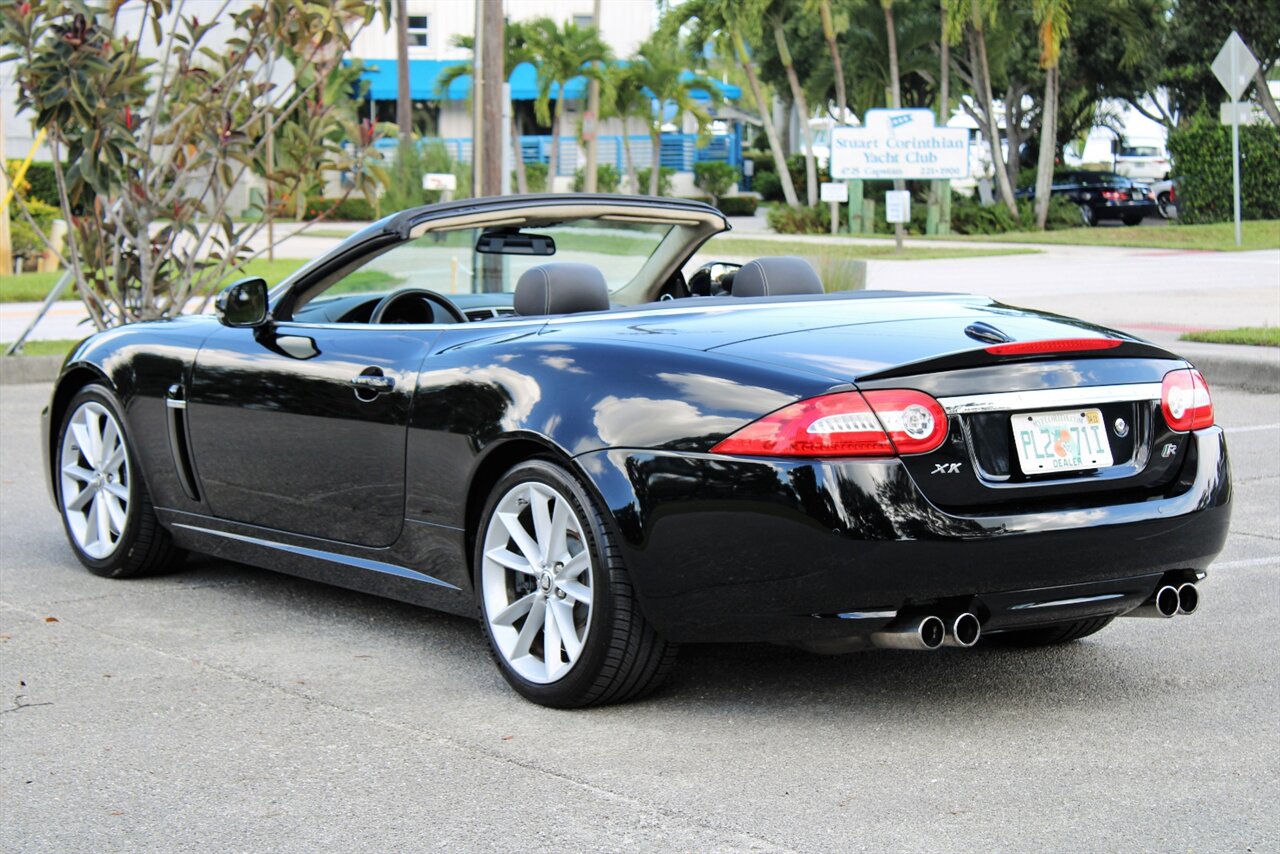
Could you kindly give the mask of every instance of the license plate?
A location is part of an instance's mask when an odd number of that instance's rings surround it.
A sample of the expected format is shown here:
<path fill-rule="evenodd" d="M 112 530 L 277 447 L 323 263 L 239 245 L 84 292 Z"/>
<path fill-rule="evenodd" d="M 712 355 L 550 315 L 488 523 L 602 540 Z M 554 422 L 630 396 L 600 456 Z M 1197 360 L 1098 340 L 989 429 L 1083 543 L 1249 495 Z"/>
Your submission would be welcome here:
<path fill-rule="evenodd" d="M 1015 448 L 1022 472 L 1030 475 L 1091 469 L 1112 466 L 1113 460 L 1101 412 L 1098 408 L 1036 413 L 1024 413 L 1011 416 Z"/>

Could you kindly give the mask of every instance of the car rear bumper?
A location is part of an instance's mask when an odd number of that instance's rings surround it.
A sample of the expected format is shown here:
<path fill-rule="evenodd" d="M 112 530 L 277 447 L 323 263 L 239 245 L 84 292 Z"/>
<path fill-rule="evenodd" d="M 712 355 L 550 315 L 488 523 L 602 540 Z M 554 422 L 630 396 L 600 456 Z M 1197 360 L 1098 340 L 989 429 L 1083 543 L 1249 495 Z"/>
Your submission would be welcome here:
<path fill-rule="evenodd" d="M 1194 453 L 1188 454 L 1185 469 L 1166 494 L 1097 505 L 1084 501 L 1052 511 L 955 516 L 930 503 L 898 460 L 802 462 L 614 449 L 577 458 L 610 508 L 642 607 L 656 629 L 675 641 L 802 641 L 863 635 L 881 628 L 902 610 L 972 608 L 984 618 L 983 631 L 1125 613 L 1147 598 L 1165 573 L 1202 574 L 1223 547 L 1229 522 L 1231 490 L 1228 457 L 1220 428 L 1193 433 Z"/>
<path fill-rule="evenodd" d="M 1095 202 L 1091 205 L 1095 215 L 1099 219 L 1121 219 L 1139 216 L 1144 218 L 1159 216 L 1159 206 L 1154 202 Z"/>

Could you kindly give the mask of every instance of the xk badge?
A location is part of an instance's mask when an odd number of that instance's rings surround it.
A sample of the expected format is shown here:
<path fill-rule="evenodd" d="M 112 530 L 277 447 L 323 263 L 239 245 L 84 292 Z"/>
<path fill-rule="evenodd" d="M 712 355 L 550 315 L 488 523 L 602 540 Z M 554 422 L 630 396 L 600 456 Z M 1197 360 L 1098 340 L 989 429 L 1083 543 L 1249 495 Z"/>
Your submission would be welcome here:
<path fill-rule="evenodd" d="M 954 463 L 945 463 L 935 464 L 931 474 L 935 475 L 940 474 L 955 474 L 959 472 L 962 463 L 956 462 Z"/>

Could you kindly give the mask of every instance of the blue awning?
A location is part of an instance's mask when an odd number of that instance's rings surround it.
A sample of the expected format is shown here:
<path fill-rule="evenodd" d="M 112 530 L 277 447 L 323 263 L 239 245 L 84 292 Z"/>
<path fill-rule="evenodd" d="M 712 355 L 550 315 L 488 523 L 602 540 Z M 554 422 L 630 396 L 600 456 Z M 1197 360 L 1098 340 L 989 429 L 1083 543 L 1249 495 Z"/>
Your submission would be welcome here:
<path fill-rule="evenodd" d="M 471 95 L 471 75 L 464 75 L 452 81 L 444 93 L 438 88 L 438 81 L 444 69 L 464 64 L 464 60 L 416 60 L 409 60 L 409 78 L 411 97 L 415 100 L 468 100 Z M 368 59 L 363 61 L 361 79 L 369 83 L 369 97 L 373 100 L 395 100 L 398 89 L 397 61 L 393 59 Z M 535 100 L 538 93 L 537 70 L 533 64 L 525 62 L 516 67 L 509 77 L 513 100 Z M 587 79 L 580 76 L 569 81 L 565 86 L 565 96 L 570 99 L 581 99 L 586 97 Z M 739 87 L 710 80 L 717 98 L 724 97 L 736 99 L 742 95 Z M 712 95 L 701 89 L 693 91 L 694 97 L 700 100 L 710 100 Z M 559 85 L 552 85 L 551 98 L 559 97 Z M 694 74 L 685 70 L 680 77 L 685 80 L 693 79 Z"/>

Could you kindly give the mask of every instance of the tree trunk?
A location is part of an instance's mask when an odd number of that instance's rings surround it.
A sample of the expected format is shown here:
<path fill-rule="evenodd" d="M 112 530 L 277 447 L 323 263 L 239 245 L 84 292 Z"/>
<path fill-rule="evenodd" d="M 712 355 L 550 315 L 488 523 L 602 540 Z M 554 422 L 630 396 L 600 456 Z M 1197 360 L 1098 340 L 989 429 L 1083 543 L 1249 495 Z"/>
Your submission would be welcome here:
<path fill-rule="evenodd" d="M 976 0 L 972 0 L 971 5 L 972 12 L 971 43 L 977 54 L 978 72 L 981 79 L 979 89 L 986 120 L 986 127 L 993 163 L 996 180 L 1000 196 L 1012 215 L 1017 216 L 1017 205 L 1009 180 L 1001 150 L 998 125 L 995 115 L 989 65 L 984 32 L 980 25 L 980 12 Z"/>
<path fill-rule="evenodd" d="M 484 35 L 481 45 L 484 54 L 480 70 L 483 75 L 482 104 L 477 106 L 482 111 L 485 140 L 476 141 L 483 146 L 481 161 L 481 186 L 474 191 L 475 196 L 500 196 L 503 182 L 503 155 L 501 141 L 501 116 L 503 100 L 503 85 L 507 78 L 505 64 L 505 26 L 502 0 L 491 0 L 482 7 Z"/>
<path fill-rule="evenodd" d="M 651 125 L 650 132 L 652 150 L 648 194 L 655 197 L 659 195 L 659 186 L 661 167 L 660 159 L 661 151 L 661 134 L 660 125 L 655 126 Z M 658 121 L 662 121 L 660 115 Z"/>
<path fill-rule="evenodd" d="M 1280 126 L 1280 112 L 1270 92 L 1267 80 L 1260 65 L 1254 72 L 1255 87 L 1258 99 L 1266 114 L 1275 125 Z"/>
<path fill-rule="evenodd" d="M 562 113 L 563 97 L 558 97 L 553 114 L 552 129 L 552 138 L 550 150 L 550 161 L 548 167 L 548 179 L 547 192 L 555 192 L 555 178 L 558 172 L 559 143 Z M 563 84 L 561 84 L 561 95 L 563 95 Z"/>
<path fill-rule="evenodd" d="M 1046 70 L 1046 81 L 1041 126 L 1041 133 L 1035 189 L 1035 208 L 1037 229 L 1045 230 L 1050 200 L 1051 188 L 1056 148 L 1056 130 L 1058 83 L 1058 68 L 1055 64 Z"/>
<path fill-rule="evenodd" d="M 514 100 L 511 104 L 510 131 L 513 153 L 513 161 L 517 192 L 525 195 L 528 191 L 527 174 L 524 162 L 515 105 Z"/>
<path fill-rule="evenodd" d="M 943 128 L 949 120 L 950 112 L 949 98 L 950 76 L 950 47 L 946 34 L 948 24 L 946 6 L 944 1 L 941 5 L 941 19 L 940 60 L 938 126 Z"/>
<path fill-rule="evenodd" d="M 891 106 L 895 109 L 901 108 L 901 96 L 898 53 L 892 5 L 892 0 L 881 0 L 885 21 L 888 48 L 891 92 Z"/>
<path fill-rule="evenodd" d="M 408 41 L 408 19 L 407 0 L 397 0 L 397 18 L 396 22 L 397 38 L 397 96 L 396 119 L 401 145 L 410 145 L 412 138 L 412 109 L 409 76 Z"/>
<path fill-rule="evenodd" d="M 838 113 L 838 117 L 841 124 L 845 123 L 847 110 L 847 97 L 841 59 L 837 43 L 831 9 L 830 0 L 821 0 L 819 8 L 823 31 L 832 60 Z"/>
<path fill-rule="evenodd" d="M 759 110 L 778 174 L 786 203 L 794 208 L 800 205 L 785 159 L 782 155 L 782 148 L 770 111 L 765 103 L 760 84 L 753 65 L 749 58 L 741 34 L 735 31 L 732 35 L 739 63 L 746 76 L 758 110 Z"/>
<path fill-rule="evenodd" d="M 792 58 L 781 21 L 776 18 L 773 23 L 774 34 L 781 60 L 784 66 L 797 111 L 801 114 L 801 125 L 805 146 L 806 186 L 807 202 L 810 207 L 815 206 L 818 202 L 817 174 L 812 133 L 809 122 L 810 113 L 806 98 L 793 64 Z"/>
<path fill-rule="evenodd" d="M 628 183 L 631 193 L 638 194 L 638 180 L 634 164 L 629 138 L 628 129 L 629 119 L 625 116 L 622 121 L 622 139 L 626 164 Z"/>

